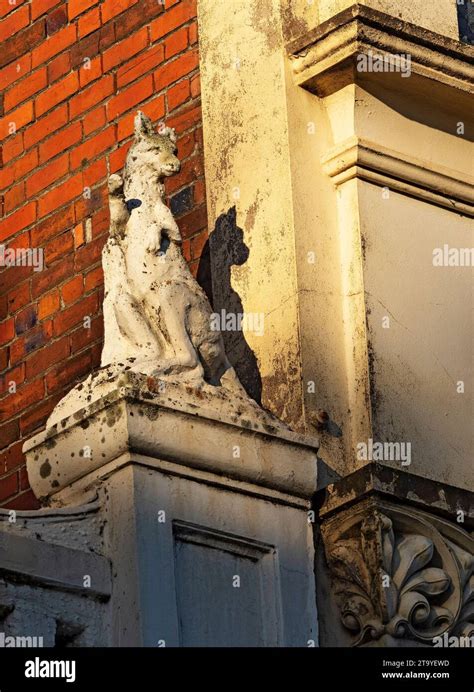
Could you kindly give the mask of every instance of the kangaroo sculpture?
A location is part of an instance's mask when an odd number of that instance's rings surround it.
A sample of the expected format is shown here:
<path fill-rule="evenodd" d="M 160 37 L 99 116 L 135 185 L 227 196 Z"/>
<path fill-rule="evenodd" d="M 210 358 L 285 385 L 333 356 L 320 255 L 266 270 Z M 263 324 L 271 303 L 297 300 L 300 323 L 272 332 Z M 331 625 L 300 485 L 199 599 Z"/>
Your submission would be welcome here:
<path fill-rule="evenodd" d="M 219 385 L 242 394 L 246 394 L 226 356 L 221 333 L 211 329 L 211 307 L 205 294 L 192 275 L 181 251 L 182 240 L 178 226 L 165 202 L 164 178 L 178 173 L 180 169 L 174 130 L 167 128 L 155 134 L 151 121 L 140 110 L 135 119 L 135 140 L 128 153 L 122 177 L 116 174 L 109 177 L 109 197 L 111 222 L 109 239 L 103 250 L 103 264 L 105 281 L 104 317 L 105 339 L 101 366 L 114 365 L 153 376 L 178 376 L 181 381 Z"/>

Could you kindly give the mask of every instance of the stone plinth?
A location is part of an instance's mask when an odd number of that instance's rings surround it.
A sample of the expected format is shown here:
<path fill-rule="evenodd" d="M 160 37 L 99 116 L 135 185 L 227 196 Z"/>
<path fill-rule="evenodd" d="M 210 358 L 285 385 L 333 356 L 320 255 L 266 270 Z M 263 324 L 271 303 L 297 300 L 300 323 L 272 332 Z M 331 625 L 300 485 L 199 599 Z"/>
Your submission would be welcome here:
<path fill-rule="evenodd" d="M 311 497 L 316 487 L 316 441 L 296 434 L 248 400 L 240 401 L 223 390 L 205 386 L 197 389 L 173 382 L 161 382 L 131 373 L 116 375 L 102 371 L 66 396 L 45 430 L 25 445 L 31 487 L 46 505 L 58 506 L 82 504 L 99 496 L 105 521 L 104 536 L 105 552 L 112 562 L 112 646 L 307 646 L 309 640 L 318 642 L 311 525 L 308 521 Z"/>

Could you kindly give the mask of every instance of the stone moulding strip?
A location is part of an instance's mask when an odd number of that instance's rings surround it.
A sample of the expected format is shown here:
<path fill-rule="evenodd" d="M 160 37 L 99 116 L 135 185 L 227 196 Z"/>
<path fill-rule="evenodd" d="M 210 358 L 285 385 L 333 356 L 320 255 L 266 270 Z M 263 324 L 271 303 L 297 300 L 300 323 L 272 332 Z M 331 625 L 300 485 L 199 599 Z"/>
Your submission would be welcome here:
<path fill-rule="evenodd" d="M 374 496 L 384 497 L 396 502 L 400 502 L 452 521 L 457 522 L 459 510 L 464 514 L 463 527 L 471 532 L 474 528 L 474 493 L 468 490 L 445 484 L 376 463 L 371 463 L 321 490 L 316 493 L 314 500 L 320 519 L 325 520 L 362 501 Z"/>
<path fill-rule="evenodd" d="M 458 180 L 459 174 L 455 171 L 437 166 L 435 171 L 431 164 L 387 149 L 377 144 L 354 136 L 345 141 L 322 158 L 323 169 L 333 180 L 336 187 L 356 177 L 374 184 L 400 192 L 472 217 L 474 213 L 474 179 L 463 181 Z"/>
<path fill-rule="evenodd" d="M 18 583 L 40 586 L 78 594 L 99 600 L 107 600 L 111 594 L 111 567 L 110 562 L 106 557 L 21 536 L 10 535 L 5 532 L 0 532 L 0 576 Z M 91 574 L 93 587 L 84 588 L 83 579 L 84 574 Z"/>
<path fill-rule="evenodd" d="M 106 480 L 116 472 L 130 466 L 141 467 L 155 470 L 169 476 L 174 476 L 183 478 L 244 495 L 307 511 L 311 508 L 311 497 L 300 497 L 282 492 L 273 488 L 232 477 L 228 477 L 212 471 L 202 469 L 156 458 L 135 452 L 132 454 L 125 452 L 117 458 L 85 475 L 75 482 L 73 486 L 63 489 L 57 494 L 58 503 L 74 503 L 79 496 L 82 501 L 91 493 L 96 494 L 96 486 L 98 481 Z"/>
<path fill-rule="evenodd" d="M 411 58 L 411 72 L 420 76 L 468 93 L 473 93 L 474 75 L 474 48 L 468 45 L 365 6 L 356 4 L 323 23 L 317 28 L 290 42 L 287 46 L 296 83 L 314 93 L 323 96 L 358 78 L 355 67 L 357 55 L 370 50 L 378 54 L 409 54 Z M 407 82 L 411 80 L 401 79 L 396 83 Z M 341 77 L 338 82 L 338 71 Z"/>

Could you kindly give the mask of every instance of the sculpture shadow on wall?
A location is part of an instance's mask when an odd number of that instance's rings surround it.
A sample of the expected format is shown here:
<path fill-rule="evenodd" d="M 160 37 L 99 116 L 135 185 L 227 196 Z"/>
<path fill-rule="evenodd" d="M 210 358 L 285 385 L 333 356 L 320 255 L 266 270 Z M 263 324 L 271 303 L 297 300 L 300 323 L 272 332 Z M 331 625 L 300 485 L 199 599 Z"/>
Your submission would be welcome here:
<path fill-rule="evenodd" d="M 202 253 L 197 275 L 197 280 L 206 293 L 215 313 L 238 316 L 244 313 L 242 302 L 238 293 L 231 287 L 231 266 L 242 266 L 249 258 L 249 248 L 245 245 L 243 229 L 237 226 L 235 205 L 217 218 L 214 230 L 205 245 Z M 262 383 L 255 354 L 246 341 L 243 331 L 237 329 L 231 330 L 223 329 L 222 334 L 227 355 L 247 393 L 260 404 L 261 403 Z"/>

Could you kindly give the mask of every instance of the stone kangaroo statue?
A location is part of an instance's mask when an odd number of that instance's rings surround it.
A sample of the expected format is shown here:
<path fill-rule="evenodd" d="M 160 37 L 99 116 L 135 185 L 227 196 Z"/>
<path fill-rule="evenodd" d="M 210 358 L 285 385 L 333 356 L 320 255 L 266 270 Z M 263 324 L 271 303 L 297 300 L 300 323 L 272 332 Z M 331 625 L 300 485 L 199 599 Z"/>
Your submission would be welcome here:
<path fill-rule="evenodd" d="M 102 252 L 105 281 L 104 318 L 105 324 L 105 339 L 101 366 L 112 365 L 158 377 L 167 376 L 197 385 L 207 383 L 225 388 L 247 396 L 226 356 L 221 333 L 211 329 L 211 307 L 204 292 L 193 277 L 181 252 L 181 236 L 178 226 L 164 200 L 164 178 L 180 171 L 174 130 L 166 128 L 159 134 L 155 133 L 151 122 L 140 110 L 135 119 L 135 140 L 129 151 L 122 177 L 116 174 L 109 177 L 110 237 Z"/>

